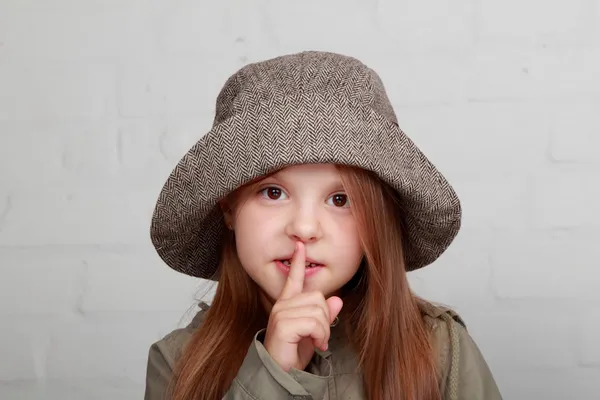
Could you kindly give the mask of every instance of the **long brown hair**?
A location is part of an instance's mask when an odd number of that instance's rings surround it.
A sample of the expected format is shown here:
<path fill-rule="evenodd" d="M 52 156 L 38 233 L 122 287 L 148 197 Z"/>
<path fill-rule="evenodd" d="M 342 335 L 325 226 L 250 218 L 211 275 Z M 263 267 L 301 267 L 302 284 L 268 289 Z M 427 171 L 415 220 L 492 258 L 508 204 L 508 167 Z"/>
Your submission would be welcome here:
<path fill-rule="evenodd" d="M 370 172 L 356 167 L 338 166 L 343 184 L 351 202 L 365 256 L 362 267 L 343 290 L 344 305 L 340 320 L 345 321 L 348 339 L 357 353 L 360 369 L 363 375 L 366 398 L 370 400 L 440 400 L 433 352 L 426 326 L 422 318 L 417 297 L 411 292 L 406 275 L 401 233 L 402 219 L 398 211 L 401 205 L 395 191 Z M 174 372 L 171 395 L 171 400 L 221 399 L 233 381 L 256 332 L 265 327 L 268 317 L 259 302 L 259 289 L 243 269 L 236 254 L 234 239 L 229 232 L 223 238 L 217 290 L 204 322 L 197 330 L 184 350 Z"/>

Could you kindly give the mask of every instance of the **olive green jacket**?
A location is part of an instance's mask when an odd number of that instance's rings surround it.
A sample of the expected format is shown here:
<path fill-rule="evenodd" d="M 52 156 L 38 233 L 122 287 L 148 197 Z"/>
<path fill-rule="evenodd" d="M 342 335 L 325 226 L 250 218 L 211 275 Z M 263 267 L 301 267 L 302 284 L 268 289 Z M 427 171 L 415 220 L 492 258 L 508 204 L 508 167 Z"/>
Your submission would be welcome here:
<path fill-rule="evenodd" d="M 288 373 L 279 367 L 265 349 L 260 340 L 262 331 L 258 332 L 246 355 L 245 359 L 224 399 L 233 400 L 295 399 L 314 400 L 365 399 L 362 380 L 354 353 L 345 346 L 341 336 L 342 329 L 333 327 L 327 352 L 317 350 L 309 366 L 303 371 L 293 369 Z M 490 370 L 479 349 L 468 333 L 462 319 L 454 312 L 444 307 L 422 306 L 423 316 L 432 333 L 434 351 L 437 356 L 439 386 L 443 400 L 501 400 L 501 395 Z M 201 305 L 202 309 L 187 327 L 173 331 L 150 347 L 147 369 L 145 400 L 164 400 L 174 366 L 184 346 L 203 319 L 207 306 Z"/>

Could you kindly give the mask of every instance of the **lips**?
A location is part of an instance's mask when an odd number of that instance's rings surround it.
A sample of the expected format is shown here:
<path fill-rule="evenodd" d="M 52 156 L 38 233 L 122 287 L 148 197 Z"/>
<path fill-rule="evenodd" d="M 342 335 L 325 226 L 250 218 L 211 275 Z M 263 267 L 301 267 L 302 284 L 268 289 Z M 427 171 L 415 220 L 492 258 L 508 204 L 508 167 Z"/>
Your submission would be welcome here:
<path fill-rule="evenodd" d="M 323 266 L 323 264 L 312 262 L 305 261 L 305 268 L 310 268 L 319 267 Z M 288 260 L 284 259 L 285 260 L 278 260 L 288 267 L 291 267 L 291 260 L 287 259 Z"/>
<path fill-rule="evenodd" d="M 305 261 L 305 265 L 307 268 L 320 267 L 324 266 L 324 264 L 319 261 L 316 260 L 306 256 Z M 282 263 L 288 267 L 292 266 L 291 265 L 293 255 L 288 256 L 276 259 L 276 261 L 278 261 Z"/>
<path fill-rule="evenodd" d="M 311 278 L 315 275 L 320 271 L 321 271 L 325 268 L 323 264 L 308 263 L 305 269 L 305 279 Z M 275 264 L 280 271 L 286 276 L 289 274 L 291 269 L 290 264 L 291 261 L 288 259 L 279 260 L 275 260 Z"/>

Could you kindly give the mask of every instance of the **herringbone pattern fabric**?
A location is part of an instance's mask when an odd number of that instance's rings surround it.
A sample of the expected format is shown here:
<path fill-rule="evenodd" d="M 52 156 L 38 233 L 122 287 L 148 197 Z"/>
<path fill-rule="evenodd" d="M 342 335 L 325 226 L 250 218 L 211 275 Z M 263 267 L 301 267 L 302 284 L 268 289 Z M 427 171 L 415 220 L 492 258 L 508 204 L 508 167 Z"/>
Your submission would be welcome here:
<path fill-rule="evenodd" d="M 399 192 L 401 200 L 399 210 L 404 218 L 406 263 L 410 271 L 432 263 L 452 242 L 460 227 L 461 207 L 455 192 L 440 173 L 398 127 L 396 117 L 381 81 L 376 73 L 356 59 L 337 54 L 321 52 L 303 52 L 248 65 L 228 79 L 217 99 L 216 112 L 213 128 L 197 142 L 175 167 L 159 195 L 151 225 L 151 238 L 160 256 L 174 270 L 197 277 L 213 279 L 219 261 L 218 244 L 225 227 L 217 202 L 231 191 L 253 179 L 288 165 L 304 163 L 335 163 L 357 166 L 373 171 Z"/>

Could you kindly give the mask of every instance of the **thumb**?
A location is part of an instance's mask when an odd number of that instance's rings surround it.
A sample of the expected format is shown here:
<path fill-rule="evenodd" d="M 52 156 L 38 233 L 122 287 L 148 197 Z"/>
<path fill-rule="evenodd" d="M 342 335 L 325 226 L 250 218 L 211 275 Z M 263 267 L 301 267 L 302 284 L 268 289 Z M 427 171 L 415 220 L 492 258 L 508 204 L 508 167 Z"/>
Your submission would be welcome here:
<path fill-rule="evenodd" d="M 330 324 L 333 323 L 333 322 L 340 312 L 343 306 L 343 302 L 340 298 L 336 296 L 332 296 L 326 300 L 326 302 L 329 308 Z"/>

